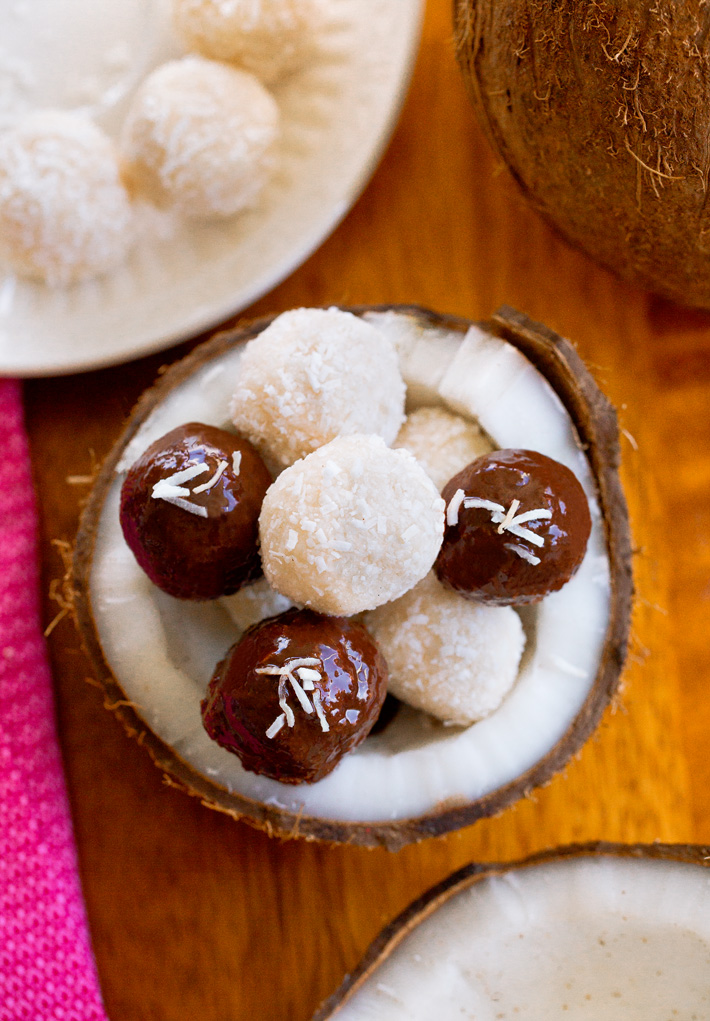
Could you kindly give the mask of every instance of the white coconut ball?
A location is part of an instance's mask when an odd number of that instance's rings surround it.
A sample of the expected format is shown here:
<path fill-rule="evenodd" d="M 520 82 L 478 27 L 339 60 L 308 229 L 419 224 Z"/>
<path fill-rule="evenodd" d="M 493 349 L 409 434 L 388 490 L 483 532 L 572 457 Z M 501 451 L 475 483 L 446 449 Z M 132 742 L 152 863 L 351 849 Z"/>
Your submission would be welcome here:
<path fill-rule="evenodd" d="M 302 308 L 283 313 L 246 346 L 240 364 L 239 380 L 230 406 L 234 426 L 254 443 L 268 463 L 281 469 L 338 436 L 359 433 L 378 434 L 389 444 L 394 440 L 404 419 L 405 385 L 401 376 L 396 352 L 390 340 L 361 318 L 336 308 L 326 309 Z"/>
<path fill-rule="evenodd" d="M 432 479 L 439 490 L 457 473 L 478 457 L 491 451 L 495 447 L 476 423 L 438 407 L 422 407 L 408 415 L 394 443 L 395 447 L 407 449 L 413 454 Z"/>
<path fill-rule="evenodd" d="M 275 159 L 274 148 L 279 132 L 279 112 L 275 101 L 257 79 L 247 72 L 198 57 L 187 57 L 161 65 L 147 77 L 133 99 L 123 129 L 122 148 L 137 181 L 156 200 L 171 204 L 184 215 L 199 218 L 228 217 L 247 208 L 256 202 L 268 179 Z"/>
<path fill-rule="evenodd" d="M 270 83 L 292 72 L 305 63 L 315 50 L 317 38 L 325 22 L 325 5 L 323 0 L 174 0 L 174 17 L 176 28 L 187 48 L 212 58 L 234 62 L 246 68 L 266 83 Z"/>
<path fill-rule="evenodd" d="M 113 269 L 123 261 L 134 239 L 133 211 L 128 193 L 121 179 L 117 154 L 110 139 L 85 116 L 69 112 L 48 110 L 32 114 L 0 136 L 0 253 L 18 274 L 43 280 L 52 285 L 64 285 L 100 275 Z"/>
<path fill-rule="evenodd" d="M 515 683 L 525 640 L 521 619 L 512 607 L 487 606 L 474 603 L 447 589 L 431 574 L 396 601 L 380 607 L 366 616 L 365 622 L 388 663 L 390 692 L 402 700 L 447 722 L 466 726 L 485 717 L 498 708 Z"/>
<path fill-rule="evenodd" d="M 444 527 L 444 504 L 431 481 L 409 452 L 388 448 L 379 436 L 357 435 L 337 438 L 284 471 L 267 491 L 259 522 L 263 570 L 271 586 L 295 602 L 328 614 L 349 615 L 373 608 L 404 593 L 430 570 L 441 545 Z"/>

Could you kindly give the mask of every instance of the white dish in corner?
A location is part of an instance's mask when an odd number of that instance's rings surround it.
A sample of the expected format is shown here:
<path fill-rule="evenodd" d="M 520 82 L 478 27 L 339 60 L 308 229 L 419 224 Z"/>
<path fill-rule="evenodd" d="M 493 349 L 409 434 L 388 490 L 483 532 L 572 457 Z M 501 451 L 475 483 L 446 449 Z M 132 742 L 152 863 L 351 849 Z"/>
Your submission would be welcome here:
<path fill-rule="evenodd" d="M 107 276 L 63 290 L 19 279 L 0 266 L 0 374 L 19 376 L 55 375 L 115 364 L 166 348 L 240 311 L 284 279 L 325 239 L 350 208 L 373 171 L 392 130 L 406 88 L 419 37 L 423 0 L 328 0 L 329 20 L 319 59 L 274 90 L 283 118 L 283 138 L 278 168 L 257 208 L 224 223 L 192 225 L 146 206 L 140 208 L 142 237 L 126 264 Z M 115 136 L 132 93 L 151 68 L 181 53 L 171 31 L 168 0 L 94 0 L 90 7 L 75 0 L 0 0 L 0 129 L 36 107 L 86 108 Z"/>

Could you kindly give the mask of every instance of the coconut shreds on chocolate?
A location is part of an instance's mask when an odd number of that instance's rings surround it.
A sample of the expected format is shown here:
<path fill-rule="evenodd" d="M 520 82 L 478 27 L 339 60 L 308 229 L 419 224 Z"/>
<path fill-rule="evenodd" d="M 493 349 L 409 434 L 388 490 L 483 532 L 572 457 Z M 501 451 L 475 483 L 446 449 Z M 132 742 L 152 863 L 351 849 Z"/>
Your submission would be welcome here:
<path fill-rule="evenodd" d="M 438 552 L 444 528 L 444 504 L 428 476 L 408 451 L 388 449 L 380 437 L 358 435 L 338 438 L 285 470 L 268 490 L 260 516 L 260 537 L 264 572 L 271 585 L 297 603 L 326 613 L 350 615 L 399 597 L 428 572 Z M 339 470 L 335 476 L 327 469 L 330 462 L 337 463 Z"/>
<path fill-rule="evenodd" d="M 524 523 L 537 520 L 546 520 L 552 517 L 551 510 L 544 508 L 535 508 L 517 515 L 516 512 L 520 504 L 519 500 L 513 500 L 507 511 L 503 505 L 486 499 L 466 495 L 463 490 L 457 489 L 450 501 L 447 508 L 447 524 L 452 525 L 458 524 L 458 513 L 462 504 L 466 509 L 484 509 L 490 511 L 492 523 L 498 525 L 497 531 L 500 535 L 507 531 L 540 547 L 544 546 L 544 538 L 530 530 L 523 527 Z"/>
<path fill-rule="evenodd" d="M 390 692 L 412 705 L 448 722 L 467 725 L 488 715 L 498 707 L 515 682 L 525 640 L 520 618 L 512 607 L 490 607 L 471 602 L 441 585 L 432 573 L 399 599 L 367 614 L 366 623 L 387 661 Z"/>
<path fill-rule="evenodd" d="M 430 476 L 439 490 L 456 474 L 472 461 L 495 448 L 477 423 L 439 407 L 422 407 L 408 415 L 392 446 L 409 450 L 417 459 Z"/>
<path fill-rule="evenodd" d="M 235 427 L 253 442 L 267 462 L 281 469 L 339 436 L 357 433 L 375 433 L 391 444 L 404 418 L 405 388 L 394 347 L 379 331 L 358 317 L 338 309 L 315 309 L 301 308 L 283 314 L 245 347 L 230 411 Z M 332 461 L 323 468 L 327 477 L 336 477 L 339 466 Z"/>

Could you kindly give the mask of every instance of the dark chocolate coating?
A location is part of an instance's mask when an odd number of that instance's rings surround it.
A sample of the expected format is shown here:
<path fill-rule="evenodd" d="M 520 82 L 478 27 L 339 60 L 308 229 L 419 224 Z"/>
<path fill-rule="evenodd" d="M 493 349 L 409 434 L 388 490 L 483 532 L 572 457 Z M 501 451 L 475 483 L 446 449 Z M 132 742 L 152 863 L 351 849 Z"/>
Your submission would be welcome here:
<path fill-rule="evenodd" d="M 515 515 L 538 509 L 550 510 L 552 518 L 527 521 L 522 526 L 545 540 L 542 547 L 507 530 L 500 531 L 489 509 L 459 507 L 457 525 L 446 525 L 442 547 L 434 567 L 438 579 L 467 598 L 491 605 L 522 605 L 536 602 L 568 582 L 583 560 L 591 528 L 591 519 L 586 495 L 574 474 L 563 465 L 537 452 L 522 450 L 497 450 L 475 460 L 450 480 L 441 492 L 447 506 L 458 489 L 463 490 L 466 496 L 484 499 L 510 508 L 513 499 L 520 502 Z M 533 563 L 515 550 L 516 546 L 541 562 Z"/>
<path fill-rule="evenodd" d="M 129 470 L 121 490 L 120 519 L 124 536 L 136 559 L 153 583 L 169 594 L 181 599 L 206 600 L 232 593 L 262 573 L 258 545 L 258 518 L 265 493 L 272 479 L 259 454 L 246 438 L 209 425 L 189 423 L 173 430 L 151 445 Z M 194 463 L 207 463 L 208 471 L 180 485 L 191 490 L 187 502 L 206 508 L 207 516 L 202 517 L 152 495 L 155 484 Z M 221 461 L 227 461 L 227 467 L 214 485 L 201 493 L 193 494 L 192 490 L 209 481 Z M 238 451 L 241 455 L 239 473 L 234 472 L 232 454 Z"/>
<path fill-rule="evenodd" d="M 322 615 L 309 610 L 291 610 L 252 626 L 231 649 L 215 670 L 202 705 L 203 722 L 209 737 L 238 756 L 246 769 L 289 784 L 317 781 L 331 772 L 343 756 L 362 742 L 378 719 L 387 691 L 387 669 L 385 661 L 365 627 L 346 618 Z M 256 673 L 259 668 L 280 667 L 302 658 L 319 660 L 319 665 L 309 667 L 319 672 L 321 680 L 313 680 L 315 690 L 303 690 L 313 709 L 309 713 L 299 701 L 288 678 L 271 673 Z M 284 711 L 279 702 L 279 689 L 293 712 L 293 727 L 284 722 L 277 734 L 267 738 L 267 732 Z M 325 732 L 314 706 L 316 690 L 329 729 Z"/>

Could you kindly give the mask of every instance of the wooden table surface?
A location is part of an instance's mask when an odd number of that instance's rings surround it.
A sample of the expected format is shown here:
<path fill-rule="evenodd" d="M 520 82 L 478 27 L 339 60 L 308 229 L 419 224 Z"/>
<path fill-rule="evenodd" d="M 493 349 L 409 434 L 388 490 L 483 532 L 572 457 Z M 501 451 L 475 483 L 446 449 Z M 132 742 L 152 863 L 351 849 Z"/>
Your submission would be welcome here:
<path fill-rule="evenodd" d="M 390 148 L 359 202 L 336 232 L 292 277 L 243 314 L 247 317 L 307 304 L 413 302 L 470 317 L 484 318 L 505 301 L 571 338 L 620 412 L 623 429 L 623 472 L 635 532 L 637 595 L 631 651 L 622 695 L 577 760 L 534 798 L 459 833 L 391 852 L 273 840 L 168 787 L 145 753 L 103 708 L 101 692 L 85 682 L 91 672 L 68 617 L 50 636 L 59 720 L 91 931 L 110 1021 L 308 1021 L 318 1002 L 334 989 L 380 928 L 420 892 L 468 860 L 514 859 L 536 850 L 578 840 L 710 842 L 710 696 L 709 595 L 710 591 L 710 314 L 682 310 L 618 281 L 566 245 L 526 206 L 492 153 L 469 107 L 453 57 L 448 0 L 430 0 L 412 86 Z M 86 473 L 107 453 L 135 399 L 161 368 L 192 345 L 98 373 L 26 383 L 26 405 L 40 505 L 44 587 L 63 575 L 57 540 L 72 542 L 85 489 L 66 480 Z M 50 621 L 58 607 L 47 598 L 44 612 Z"/>

